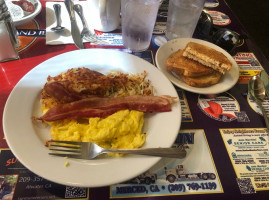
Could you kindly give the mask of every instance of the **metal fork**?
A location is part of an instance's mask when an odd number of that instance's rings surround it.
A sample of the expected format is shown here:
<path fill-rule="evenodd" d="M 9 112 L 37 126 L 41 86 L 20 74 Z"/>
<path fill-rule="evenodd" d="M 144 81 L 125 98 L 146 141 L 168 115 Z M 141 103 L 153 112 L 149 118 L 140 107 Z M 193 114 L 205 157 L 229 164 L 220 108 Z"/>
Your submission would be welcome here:
<path fill-rule="evenodd" d="M 79 4 L 75 4 L 73 7 L 73 8 L 77 13 L 81 19 L 83 27 L 81 34 L 81 37 L 88 41 L 89 42 L 96 44 L 108 44 L 108 43 L 97 38 L 96 34 L 91 31 L 88 27 L 86 20 L 83 13 L 83 9 L 81 5 Z"/>
<path fill-rule="evenodd" d="M 66 141 L 52 140 L 48 142 L 49 144 L 49 148 L 50 150 L 58 152 L 59 153 L 48 153 L 51 155 L 65 157 L 80 159 L 85 159 L 89 160 L 94 158 L 101 154 L 108 153 L 114 153 L 131 154 L 142 155 L 162 157 L 173 158 L 177 158 L 181 159 L 185 157 L 186 155 L 186 151 L 183 147 L 181 148 L 162 148 L 130 149 L 106 149 L 101 147 L 94 143 L 88 142 L 76 142 Z"/>

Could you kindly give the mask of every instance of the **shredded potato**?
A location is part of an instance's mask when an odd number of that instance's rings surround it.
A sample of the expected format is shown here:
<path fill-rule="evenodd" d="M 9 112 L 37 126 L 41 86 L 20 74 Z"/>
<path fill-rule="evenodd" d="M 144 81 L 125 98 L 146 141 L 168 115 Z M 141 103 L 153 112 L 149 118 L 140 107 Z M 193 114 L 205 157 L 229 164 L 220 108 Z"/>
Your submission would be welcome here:
<path fill-rule="evenodd" d="M 49 76 L 47 79 L 47 83 L 55 82 L 56 81 L 61 83 L 67 89 L 71 92 L 80 94 L 85 95 L 98 95 L 106 97 L 114 97 L 134 95 L 136 94 L 149 96 L 153 95 L 153 88 L 148 80 L 145 79 L 146 75 L 145 71 L 140 74 L 135 74 L 123 73 L 118 71 L 112 72 L 107 75 L 104 75 L 98 72 L 91 70 L 87 68 L 73 68 L 54 77 Z M 42 113 L 46 112 L 50 108 L 59 103 L 56 99 L 51 97 L 42 89 L 41 95 Z"/>

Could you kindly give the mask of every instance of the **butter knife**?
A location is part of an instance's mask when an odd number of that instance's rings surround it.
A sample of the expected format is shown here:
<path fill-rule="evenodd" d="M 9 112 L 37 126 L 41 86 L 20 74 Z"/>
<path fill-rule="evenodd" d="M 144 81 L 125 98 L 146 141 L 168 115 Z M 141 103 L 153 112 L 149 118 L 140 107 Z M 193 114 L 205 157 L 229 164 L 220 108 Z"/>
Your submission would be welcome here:
<path fill-rule="evenodd" d="M 262 80 L 262 81 L 264 84 L 266 92 L 267 97 L 269 98 L 269 82 L 268 75 L 265 70 L 262 70 L 260 74 L 260 76 Z"/>
<path fill-rule="evenodd" d="M 75 44 L 79 49 L 83 49 L 84 48 L 81 36 L 80 31 L 77 24 L 75 16 L 75 13 L 73 9 L 73 5 L 74 5 L 72 1 L 73 0 L 65 0 L 64 2 L 69 14 L 71 23 L 71 33 L 73 40 Z"/>

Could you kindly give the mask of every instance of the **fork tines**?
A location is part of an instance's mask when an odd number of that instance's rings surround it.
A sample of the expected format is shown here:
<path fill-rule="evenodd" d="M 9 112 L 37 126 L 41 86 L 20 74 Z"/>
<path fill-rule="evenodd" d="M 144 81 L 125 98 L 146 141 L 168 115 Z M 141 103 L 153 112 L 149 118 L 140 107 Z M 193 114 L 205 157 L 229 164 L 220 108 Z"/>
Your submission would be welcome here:
<path fill-rule="evenodd" d="M 81 152 L 81 148 L 82 142 L 63 141 L 55 140 L 51 140 L 47 142 L 49 143 L 48 144 L 49 150 L 55 151 L 60 153 L 48 153 L 51 155 L 66 157 L 75 157 L 79 156 Z"/>

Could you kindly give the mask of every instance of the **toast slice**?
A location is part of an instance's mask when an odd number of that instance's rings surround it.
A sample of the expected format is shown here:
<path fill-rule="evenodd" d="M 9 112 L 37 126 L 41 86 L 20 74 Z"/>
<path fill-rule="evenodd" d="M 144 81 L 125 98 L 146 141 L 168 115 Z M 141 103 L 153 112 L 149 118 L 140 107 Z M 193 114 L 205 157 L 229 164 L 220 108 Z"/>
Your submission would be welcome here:
<path fill-rule="evenodd" d="M 214 49 L 204 45 L 192 42 L 189 42 L 183 51 L 183 56 L 190 59 L 194 60 L 217 71 L 218 71 L 223 74 L 231 69 L 232 65 L 231 63 L 226 56 L 222 53 Z"/>
<path fill-rule="evenodd" d="M 188 77 L 195 77 L 212 74 L 214 70 L 211 68 L 203 65 L 195 61 L 189 59 L 183 56 L 183 51 L 179 49 L 178 51 L 173 54 L 168 58 L 166 62 L 166 66 L 168 70 L 173 72 L 177 74 L 178 75 L 182 75 Z"/>
<path fill-rule="evenodd" d="M 222 76 L 222 73 L 218 72 L 219 71 L 214 71 L 214 72 L 208 75 L 201 76 L 197 77 L 188 77 L 181 75 L 178 76 L 187 84 L 194 87 L 207 87 L 218 83 L 220 80 Z"/>

